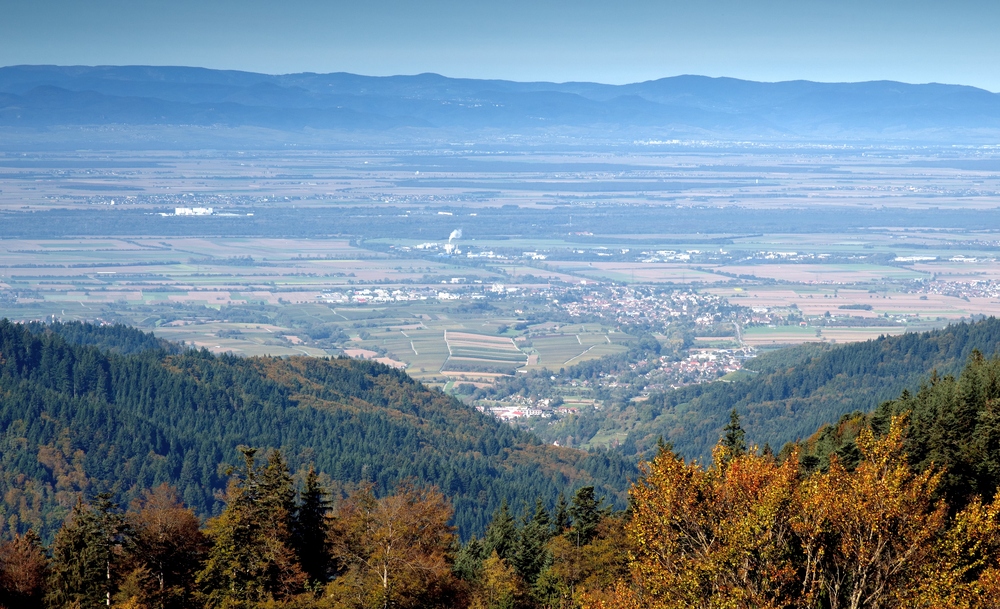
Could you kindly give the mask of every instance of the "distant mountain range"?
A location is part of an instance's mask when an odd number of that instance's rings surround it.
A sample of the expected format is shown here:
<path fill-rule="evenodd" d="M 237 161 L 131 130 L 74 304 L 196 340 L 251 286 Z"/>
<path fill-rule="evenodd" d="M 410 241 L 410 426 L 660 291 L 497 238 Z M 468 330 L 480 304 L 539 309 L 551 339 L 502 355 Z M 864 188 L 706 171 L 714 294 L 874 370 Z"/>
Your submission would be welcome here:
<path fill-rule="evenodd" d="M 0 127 L 41 128 L 108 125 L 255 128 L 301 134 L 317 130 L 353 133 L 405 133 L 429 136 L 468 133 L 539 135 L 554 134 L 602 140 L 682 138 L 781 141 L 858 141 L 995 142 L 1000 134 L 1000 94 L 965 86 L 933 84 L 917 85 L 886 81 L 855 83 L 820 83 L 805 81 L 764 83 L 725 78 L 682 76 L 626 85 L 458 79 L 432 74 L 408 76 L 372 77 L 342 73 L 273 75 L 183 67 L 107 66 L 98 67 L 16 66 L 0 68 Z"/>

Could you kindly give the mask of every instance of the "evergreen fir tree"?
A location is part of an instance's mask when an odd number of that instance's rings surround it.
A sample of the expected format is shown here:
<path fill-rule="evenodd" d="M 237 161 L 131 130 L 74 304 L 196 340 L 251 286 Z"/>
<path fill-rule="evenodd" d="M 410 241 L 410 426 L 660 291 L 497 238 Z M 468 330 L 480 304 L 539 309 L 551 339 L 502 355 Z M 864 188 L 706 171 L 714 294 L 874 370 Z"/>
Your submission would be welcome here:
<path fill-rule="evenodd" d="M 512 562 L 519 574 L 529 585 L 533 585 L 539 574 L 550 561 L 550 556 L 545 547 L 552 535 L 550 516 L 539 498 L 536 502 L 534 513 L 525 522 L 520 532 L 518 543 Z"/>
<path fill-rule="evenodd" d="M 601 516 L 600 506 L 601 500 L 595 497 L 595 486 L 586 486 L 578 489 L 573 498 L 569 511 L 573 521 L 572 527 L 568 534 L 572 542 L 578 547 L 585 545 L 591 541 L 596 534 L 597 529 Z"/>
<path fill-rule="evenodd" d="M 268 460 L 260 474 L 260 496 L 262 508 L 268 511 L 282 523 L 286 530 L 291 530 L 289 526 L 295 510 L 295 494 L 291 476 L 282 454 L 279 450 L 272 450 L 268 455 Z"/>
<path fill-rule="evenodd" d="M 482 572 L 483 562 L 487 556 L 483 542 L 475 537 L 465 544 L 461 546 L 455 556 L 453 571 L 458 578 L 469 582 L 477 582 Z"/>
<path fill-rule="evenodd" d="M 283 471 L 283 461 L 272 454 L 267 467 L 259 468 L 255 463 L 256 449 L 240 447 L 245 459 L 242 472 L 231 480 L 227 497 L 227 504 L 222 514 L 209 525 L 209 534 L 214 542 L 204 568 L 197 576 L 197 582 L 205 593 L 206 605 L 211 608 L 259 602 L 271 599 L 280 599 L 300 591 L 305 578 L 286 542 L 289 538 L 286 488 L 287 469 Z"/>
<path fill-rule="evenodd" d="M 495 551 L 500 558 L 509 562 L 513 557 L 515 551 L 518 534 L 516 523 L 510 512 L 506 499 L 504 499 L 499 510 L 495 514 L 492 521 L 487 529 L 485 537 L 485 552 L 487 556 Z"/>
<path fill-rule="evenodd" d="M 673 443 L 665 441 L 662 435 L 658 437 L 656 445 L 657 447 L 657 455 L 663 455 L 669 453 L 674 455 L 674 448 Z"/>
<path fill-rule="evenodd" d="M 117 575 L 116 563 L 121 553 L 121 546 L 128 541 L 128 529 L 123 516 L 107 494 L 100 494 L 93 509 L 79 500 L 53 542 L 46 603 L 50 608 L 78 607 L 82 609 L 93 609 L 109 606 Z"/>
<path fill-rule="evenodd" d="M 739 415 L 735 408 L 730 412 L 730 422 L 724 427 L 721 444 L 724 449 L 727 460 L 733 457 L 746 454 L 747 448 L 745 437 L 745 432 L 742 428 Z"/>
<path fill-rule="evenodd" d="M 560 534 L 568 530 L 571 524 L 570 514 L 568 510 L 569 506 L 563 493 L 560 493 L 557 500 L 554 519 L 554 528 L 556 534 Z"/>
<path fill-rule="evenodd" d="M 106 605 L 110 605 L 111 598 L 115 591 L 119 575 L 116 563 L 120 561 L 124 553 L 132 542 L 133 533 L 131 527 L 117 504 L 112 501 L 110 493 L 102 493 L 97 495 L 94 508 L 97 518 L 100 552 L 105 564 L 105 595 Z"/>
<path fill-rule="evenodd" d="M 330 551 L 328 537 L 330 529 L 329 520 L 330 503 L 327 492 L 320 483 L 318 475 L 314 467 L 310 467 L 301 496 L 300 503 L 296 509 L 293 521 L 293 545 L 300 565 L 312 582 L 326 583 L 330 573 Z"/>

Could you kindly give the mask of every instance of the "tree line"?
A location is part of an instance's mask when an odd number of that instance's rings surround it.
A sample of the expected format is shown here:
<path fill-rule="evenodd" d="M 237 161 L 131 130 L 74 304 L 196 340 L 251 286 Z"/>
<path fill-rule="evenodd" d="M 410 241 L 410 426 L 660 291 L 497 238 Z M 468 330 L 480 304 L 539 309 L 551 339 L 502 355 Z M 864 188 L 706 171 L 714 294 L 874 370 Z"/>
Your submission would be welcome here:
<path fill-rule="evenodd" d="M 261 464 L 256 449 L 242 448 L 243 465 L 231 472 L 223 512 L 203 525 L 167 485 L 147 491 L 124 512 L 102 493 L 88 504 L 79 501 L 47 549 L 31 531 L 0 543 L 0 607 L 35 609 L 168 609 L 348 609 L 462 607 L 481 609 L 798 608 L 989 608 L 1000 602 L 1000 493 L 986 498 L 974 493 L 953 506 L 941 494 L 947 470 L 939 466 L 915 467 L 906 449 L 914 429 L 910 414 L 893 415 L 884 434 L 867 425 L 854 439 L 860 458 L 848 465 L 832 453 L 823 468 L 804 467 L 797 447 L 784 456 L 749 446 L 735 412 L 708 465 L 683 460 L 665 443 L 632 489 L 629 509 L 615 513 L 604 505 L 592 486 L 580 487 L 569 502 L 560 496 L 551 512 L 540 499 L 516 513 L 504 502 L 482 536 L 458 543 L 448 499 L 436 489 L 402 484 L 395 493 L 379 497 L 367 486 L 333 499 L 312 469 L 297 490 L 281 452 L 269 451 Z"/>
<path fill-rule="evenodd" d="M 852 470 L 832 456 L 826 468 L 809 473 L 803 470 L 796 450 L 783 459 L 725 441 L 716 447 L 714 462 L 708 467 L 686 462 L 666 448 L 646 467 L 644 478 L 632 489 L 632 514 L 625 528 L 630 555 L 628 574 L 610 587 L 585 594 L 582 605 L 596 609 L 732 608 L 994 608 L 1000 600 L 1000 496 L 972 497 L 956 512 L 938 495 L 946 470 L 933 466 L 917 472 L 908 462 L 905 448 L 908 425 L 906 415 L 894 416 L 885 435 L 879 437 L 868 427 L 856 437 L 860 456 Z"/>
<path fill-rule="evenodd" d="M 47 548 L 31 530 L 0 543 L 0 606 L 9 609 L 96 609 L 100 607 L 164 609 L 266 608 L 471 607 L 557 606 L 579 584 L 600 573 L 607 578 L 606 562 L 620 560 L 619 552 L 595 549 L 621 537 L 592 486 L 581 487 L 568 503 L 561 495 L 551 516 L 540 499 L 518 519 L 504 502 L 483 536 L 461 544 L 451 523 L 454 510 L 439 490 L 403 484 L 392 494 L 378 498 L 369 484 L 334 499 L 311 468 L 297 489 L 281 451 L 272 450 L 262 456 L 257 449 L 242 447 L 243 465 L 230 471 L 223 512 L 202 526 L 194 511 L 183 505 L 175 489 L 164 484 L 146 491 L 124 511 L 104 492 L 89 502 L 78 501 Z"/>
<path fill-rule="evenodd" d="M 809 441 L 774 452 L 749 446 L 737 412 L 733 411 L 708 464 L 685 460 L 664 442 L 632 488 L 627 510 L 612 511 L 592 485 L 578 488 L 569 501 L 560 495 L 549 510 L 543 497 L 515 509 L 503 501 L 483 533 L 461 544 L 452 525 L 452 502 L 439 489 L 402 483 L 390 494 L 378 494 L 369 483 L 349 492 L 331 493 L 313 468 L 297 486 L 281 451 L 241 448 L 242 466 L 230 469 L 221 513 L 203 524 L 168 485 L 146 491 L 123 511 L 105 493 L 77 503 L 47 548 L 30 530 L 0 544 L 0 604 L 7 608 L 292 609 L 462 607 L 481 609 L 798 608 L 987 608 L 1000 603 L 1000 495 L 993 465 L 999 455 L 996 408 L 1000 394 L 1000 362 L 974 353 L 960 378 L 934 376 L 917 394 L 906 393 L 858 421 L 825 428 Z"/>
<path fill-rule="evenodd" d="M 974 323 L 958 323 L 939 330 L 890 336 L 826 349 L 797 348 L 763 355 L 747 364 L 758 373 L 730 383 L 707 383 L 654 394 L 631 413 L 627 410 L 603 419 L 602 430 L 628 433 L 619 450 L 626 455 L 650 455 L 661 435 L 686 456 L 709 459 L 719 432 L 733 407 L 740 412 L 747 429 L 759 444 L 769 443 L 775 447 L 808 436 L 821 426 L 857 410 L 868 411 L 876 408 L 883 402 L 895 399 L 904 389 L 915 390 L 934 368 L 941 374 L 958 374 L 972 352 L 977 349 L 988 355 L 995 353 L 1000 340 L 1000 319 L 990 318 Z"/>
<path fill-rule="evenodd" d="M 708 466 L 685 461 L 664 444 L 630 492 L 630 515 L 624 527 L 630 554 L 628 574 L 609 587 L 586 593 L 582 605 L 598 609 L 707 607 L 840 608 L 982 608 L 1000 606 L 1000 363 L 973 350 L 960 377 L 933 373 L 917 392 L 905 391 L 867 414 L 856 412 L 822 428 L 806 441 L 787 444 L 776 456 L 769 447 L 749 449 L 735 409 Z"/>

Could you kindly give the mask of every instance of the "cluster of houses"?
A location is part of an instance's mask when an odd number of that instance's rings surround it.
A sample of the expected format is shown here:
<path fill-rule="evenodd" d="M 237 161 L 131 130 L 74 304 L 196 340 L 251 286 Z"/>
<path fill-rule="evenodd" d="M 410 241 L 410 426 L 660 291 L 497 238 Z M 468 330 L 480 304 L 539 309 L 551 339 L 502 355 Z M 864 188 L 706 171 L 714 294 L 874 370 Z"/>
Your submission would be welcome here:
<path fill-rule="evenodd" d="M 731 373 L 742 369 L 743 362 L 755 355 L 753 348 L 746 347 L 739 349 L 692 349 L 688 356 L 679 361 L 669 361 L 669 358 L 662 358 L 659 367 L 645 376 L 651 379 L 656 379 L 661 385 L 675 388 L 712 381 Z"/>
<path fill-rule="evenodd" d="M 1000 282 L 990 279 L 962 281 L 935 281 L 926 283 L 915 291 L 916 293 L 941 295 L 959 298 L 1000 298 Z"/>
<path fill-rule="evenodd" d="M 429 298 L 435 298 L 439 297 L 436 290 L 420 289 L 398 289 L 365 288 L 353 290 L 347 290 L 343 292 L 330 292 L 322 294 L 318 300 L 330 304 L 375 304 L 395 302 L 427 300 Z"/>
<path fill-rule="evenodd" d="M 727 318 L 732 308 L 721 296 L 685 290 L 662 292 L 649 288 L 625 286 L 599 286 L 587 291 L 574 301 L 562 303 L 560 307 L 573 316 L 599 316 L 625 325 L 641 322 L 664 325 L 683 319 L 694 321 L 698 325 L 711 325 Z"/>
<path fill-rule="evenodd" d="M 549 418 L 555 415 L 563 415 L 576 412 L 577 408 L 563 407 L 553 407 L 551 398 L 536 399 L 519 395 L 511 395 L 503 398 L 497 402 L 493 402 L 489 405 L 481 404 L 475 407 L 481 412 L 488 412 L 499 419 L 507 421 L 520 418 L 535 417 Z"/>

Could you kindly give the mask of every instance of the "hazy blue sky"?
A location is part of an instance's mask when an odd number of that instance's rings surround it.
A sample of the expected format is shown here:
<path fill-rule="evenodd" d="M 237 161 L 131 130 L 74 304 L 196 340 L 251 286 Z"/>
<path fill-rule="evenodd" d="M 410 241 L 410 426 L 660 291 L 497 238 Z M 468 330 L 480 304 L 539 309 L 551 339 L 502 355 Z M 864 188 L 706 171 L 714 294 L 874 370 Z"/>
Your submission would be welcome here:
<path fill-rule="evenodd" d="M 277 73 L 346 71 L 374 75 L 432 72 L 453 76 L 526 80 L 582 80 L 622 83 L 688 73 L 765 80 L 808 79 L 826 81 L 851 81 L 877 79 L 968 84 L 1000 92 L 1000 0 L 624 0 L 614 1 L 510 0 L 284 0 L 278 3 L 259 0 L 0 0 L 0 65 L 29 63 L 193 65 Z"/>

